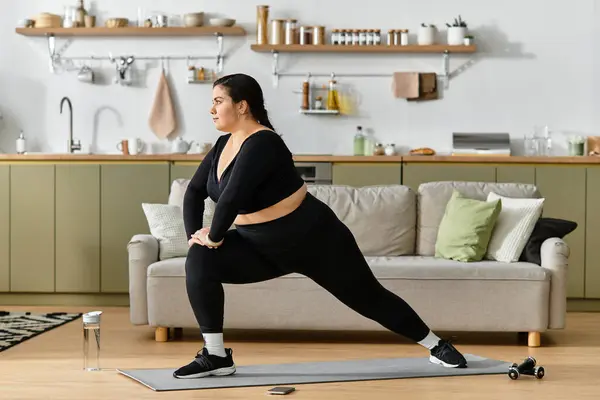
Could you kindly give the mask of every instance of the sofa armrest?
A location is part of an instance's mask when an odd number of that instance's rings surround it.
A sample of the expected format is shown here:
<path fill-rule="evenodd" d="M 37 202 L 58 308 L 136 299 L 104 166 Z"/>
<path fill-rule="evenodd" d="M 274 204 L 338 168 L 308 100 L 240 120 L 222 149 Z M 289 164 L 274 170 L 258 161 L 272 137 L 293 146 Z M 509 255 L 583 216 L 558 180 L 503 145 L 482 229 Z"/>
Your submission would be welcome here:
<path fill-rule="evenodd" d="M 129 265 L 129 288 L 130 318 L 131 322 L 136 325 L 143 325 L 148 324 L 147 283 L 147 269 L 153 263 L 158 261 L 159 253 L 159 244 L 157 239 L 153 236 L 149 234 L 137 234 L 132 237 L 127 246 Z"/>
<path fill-rule="evenodd" d="M 568 264 L 570 253 L 570 249 L 567 243 L 563 240 L 559 238 L 549 238 L 542 243 L 541 250 L 541 267 L 550 271 L 551 275 L 550 292 L 549 329 L 561 329 L 565 327 L 566 319 L 567 289 L 567 278 Z"/>

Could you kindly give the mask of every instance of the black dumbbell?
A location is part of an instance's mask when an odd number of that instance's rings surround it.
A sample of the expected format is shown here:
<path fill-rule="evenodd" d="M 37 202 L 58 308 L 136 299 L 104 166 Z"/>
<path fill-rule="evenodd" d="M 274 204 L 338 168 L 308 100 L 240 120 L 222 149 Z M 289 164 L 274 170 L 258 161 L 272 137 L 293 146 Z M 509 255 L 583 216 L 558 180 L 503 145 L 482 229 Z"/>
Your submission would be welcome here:
<path fill-rule="evenodd" d="M 543 366 L 536 366 L 536 361 L 534 357 L 529 356 L 520 364 L 513 363 L 509 368 L 508 374 L 510 378 L 514 380 L 518 379 L 520 375 L 525 375 L 534 376 L 538 379 L 542 379 L 545 372 Z"/>

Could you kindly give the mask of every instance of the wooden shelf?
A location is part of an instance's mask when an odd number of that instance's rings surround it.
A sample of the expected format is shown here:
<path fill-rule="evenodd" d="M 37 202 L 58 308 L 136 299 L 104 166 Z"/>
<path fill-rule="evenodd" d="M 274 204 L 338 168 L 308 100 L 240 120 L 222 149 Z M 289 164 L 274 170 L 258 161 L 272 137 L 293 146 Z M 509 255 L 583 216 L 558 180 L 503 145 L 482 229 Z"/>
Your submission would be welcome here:
<path fill-rule="evenodd" d="M 243 27 L 237 26 L 228 27 L 216 26 L 203 26 L 201 27 L 169 27 L 159 28 L 133 27 L 111 28 L 104 27 L 84 28 L 16 28 L 16 33 L 26 36 L 45 36 L 51 34 L 57 37 L 82 36 L 94 37 L 113 36 L 117 37 L 129 36 L 140 37 L 149 36 L 153 37 L 162 36 L 205 36 L 219 34 L 226 36 L 245 36 L 246 32 Z"/>
<path fill-rule="evenodd" d="M 289 45 L 262 45 L 252 44 L 251 49 L 257 52 L 264 52 L 315 53 L 443 53 L 447 51 L 451 53 L 473 53 L 477 50 L 475 45 L 442 45 L 408 45 L 404 46 L 394 45 L 390 46 L 386 45 L 333 45 L 329 44 L 319 45 L 301 45 L 297 44 Z"/>

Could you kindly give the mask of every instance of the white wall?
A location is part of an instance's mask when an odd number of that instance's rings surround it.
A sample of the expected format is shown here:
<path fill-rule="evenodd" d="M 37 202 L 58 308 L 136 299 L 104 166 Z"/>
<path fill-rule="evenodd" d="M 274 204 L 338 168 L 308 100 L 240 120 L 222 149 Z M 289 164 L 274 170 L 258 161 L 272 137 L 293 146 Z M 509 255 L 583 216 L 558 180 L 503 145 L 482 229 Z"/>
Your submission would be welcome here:
<path fill-rule="evenodd" d="M 248 49 L 255 39 L 255 6 L 264 2 L 241 0 L 204 1 L 200 0 L 140 0 L 133 2 L 104 0 L 94 5 L 100 18 L 114 16 L 137 17 L 137 6 L 179 14 L 195 11 L 224 14 L 237 19 L 250 33 L 246 38 L 225 37 L 225 51 L 229 53 L 224 73 L 244 72 L 255 76 L 263 86 L 272 122 L 295 153 L 351 153 L 355 125 L 362 125 L 373 132 L 384 143 L 392 142 L 404 148 L 428 146 L 442 152 L 450 150 L 452 131 L 509 132 L 516 143 L 537 124 L 547 124 L 557 131 L 555 140 L 560 155 L 565 153 L 564 131 L 597 134 L 600 122 L 599 68 L 600 64 L 600 14 L 597 10 L 600 0 L 580 0 L 570 3 L 538 0 L 501 2 L 457 0 L 450 2 L 439 0 L 376 0 L 352 3 L 329 0 L 280 1 L 271 3 L 271 17 L 297 17 L 300 23 L 353 28 L 409 28 L 414 32 L 422 21 L 441 26 L 460 12 L 475 34 L 480 50 L 477 55 L 453 56 L 451 70 L 469 62 L 465 71 L 452 79 L 441 100 L 417 104 L 393 98 L 390 88 L 391 78 L 338 78 L 339 82 L 360 96 L 360 115 L 356 117 L 328 118 L 299 115 L 298 110 L 301 78 L 283 77 L 277 90 L 271 86 L 271 56 Z M 87 150 L 95 137 L 99 152 L 116 153 L 115 143 L 122 138 L 137 136 L 148 142 L 160 142 L 148 128 L 148 115 L 154 96 L 160 64 L 140 61 L 135 66 L 143 71 L 142 87 L 122 87 L 108 83 L 94 86 L 77 81 L 75 72 L 49 74 L 46 41 L 42 38 L 24 37 L 13 32 L 17 21 L 43 11 L 61 14 L 66 1 L 50 0 L 14 1 L 0 13 L 0 110 L 4 118 L 0 123 L 0 149 L 14 153 L 17 134 L 22 128 L 32 151 L 65 151 L 68 128 L 68 115 L 59 113 L 60 98 L 70 96 L 74 107 L 74 133 Z M 441 71 L 441 55 L 315 55 L 281 54 L 280 66 L 286 71 L 345 72 Z M 214 54 L 217 45 L 211 37 L 201 38 L 75 38 L 63 55 L 123 55 Z M 214 141 L 218 134 L 213 127 L 208 112 L 211 102 L 211 86 L 186 84 L 186 61 L 169 63 L 172 89 L 179 105 L 180 133 L 187 140 Z M 111 80 L 114 67 L 107 62 L 92 64 Z M 66 41 L 57 39 L 59 48 Z"/>

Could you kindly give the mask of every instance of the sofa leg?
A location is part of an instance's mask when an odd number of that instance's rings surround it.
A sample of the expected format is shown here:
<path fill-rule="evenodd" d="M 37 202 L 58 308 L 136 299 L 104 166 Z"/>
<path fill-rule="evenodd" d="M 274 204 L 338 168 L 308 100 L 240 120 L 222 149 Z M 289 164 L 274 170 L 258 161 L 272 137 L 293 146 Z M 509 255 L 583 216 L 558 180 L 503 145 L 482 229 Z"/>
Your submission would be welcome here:
<path fill-rule="evenodd" d="M 169 328 L 167 327 L 157 327 L 155 330 L 155 341 L 160 342 L 167 342 L 168 340 L 169 332 Z"/>
<path fill-rule="evenodd" d="M 529 332 L 528 335 L 528 347 L 540 347 L 541 343 L 541 336 L 540 332 Z"/>

